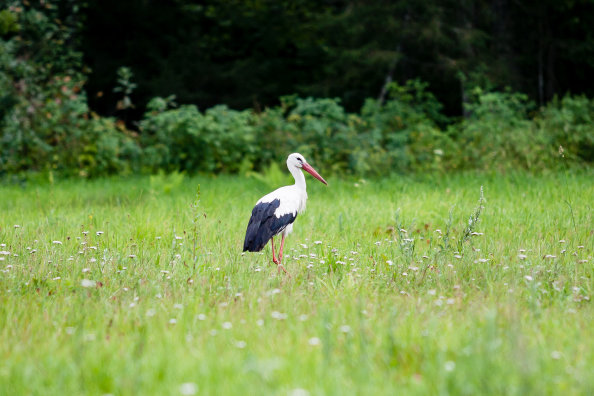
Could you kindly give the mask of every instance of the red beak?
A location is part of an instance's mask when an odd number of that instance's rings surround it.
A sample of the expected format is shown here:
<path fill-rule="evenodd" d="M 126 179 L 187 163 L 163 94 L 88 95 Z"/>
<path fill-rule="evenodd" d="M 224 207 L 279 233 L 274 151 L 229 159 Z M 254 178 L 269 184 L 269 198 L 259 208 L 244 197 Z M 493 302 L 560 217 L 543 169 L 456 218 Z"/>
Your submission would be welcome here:
<path fill-rule="evenodd" d="M 306 163 L 305 162 L 302 166 L 302 169 L 309 173 L 314 177 L 326 185 L 328 184 L 317 172 L 315 169 L 308 164 Z"/>

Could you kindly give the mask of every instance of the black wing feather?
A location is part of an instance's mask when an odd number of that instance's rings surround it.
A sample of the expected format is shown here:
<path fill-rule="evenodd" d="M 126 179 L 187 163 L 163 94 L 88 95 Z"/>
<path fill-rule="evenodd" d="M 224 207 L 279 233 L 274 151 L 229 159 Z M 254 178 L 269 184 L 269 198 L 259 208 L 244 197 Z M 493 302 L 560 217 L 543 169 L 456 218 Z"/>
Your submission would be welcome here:
<path fill-rule="evenodd" d="M 247 227 L 244 243 L 243 251 L 257 252 L 261 251 L 270 239 L 284 230 L 287 226 L 295 221 L 297 214 L 289 213 L 277 218 L 274 213 L 276 209 L 280 206 L 280 200 L 276 199 L 271 202 L 263 203 L 258 203 L 253 209 L 252 214 Z"/>

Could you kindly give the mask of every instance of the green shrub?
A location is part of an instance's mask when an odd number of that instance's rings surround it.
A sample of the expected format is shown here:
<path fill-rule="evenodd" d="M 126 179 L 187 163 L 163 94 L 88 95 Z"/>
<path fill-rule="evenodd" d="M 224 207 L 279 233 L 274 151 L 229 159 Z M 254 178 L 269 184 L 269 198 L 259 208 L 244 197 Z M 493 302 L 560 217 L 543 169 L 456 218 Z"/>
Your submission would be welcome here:
<path fill-rule="evenodd" d="M 255 151 L 253 112 L 249 111 L 235 111 L 223 106 L 217 106 L 209 109 L 203 114 L 193 105 L 186 105 L 173 109 L 162 109 L 163 99 L 158 98 L 149 103 L 149 110 L 140 124 L 142 145 L 145 149 L 144 164 L 151 171 L 162 169 L 168 170 L 216 172 L 237 172 L 245 161 L 252 161 Z"/>
<path fill-rule="evenodd" d="M 81 91 L 80 83 L 67 76 L 53 78 L 40 93 L 29 98 L 24 95 L 3 117 L 0 141 L 1 164 L 5 172 L 12 173 L 28 170 L 41 171 L 50 170 L 69 175 L 94 176 L 129 172 L 136 162 L 141 150 L 127 130 L 121 126 L 117 127 L 114 120 L 91 115 L 86 103 L 86 96 Z"/>
<path fill-rule="evenodd" d="M 416 80 L 412 80 L 403 85 L 392 83 L 389 88 L 388 100 L 382 105 L 372 98 L 366 101 L 361 111 L 361 116 L 365 123 L 363 130 L 365 140 L 372 143 L 372 149 L 382 155 L 376 155 L 370 165 L 377 169 L 379 174 L 384 174 L 396 171 L 412 171 L 441 170 L 444 164 L 443 157 L 449 158 L 455 154 L 452 141 L 437 127 L 438 123 L 445 122 L 445 118 L 441 113 L 441 105 L 432 94 L 426 91 L 427 85 Z"/>
<path fill-rule="evenodd" d="M 484 92 L 477 88 L 474 93 L 472 102 L 468 103 L 465 110 L 471 115 L 457 124 L 450 126 L 449 131 L 454 138 L 460 150 L 460 156 L 455 165 L 461 168 L 504 171 L 508 169 L 531 169 L 538 170 L 550 166 L 554 159 L 550 151 L 550 139 L 545 130 L 537 129 L 527 115 L 533 107 L 526 95 L 507 92 Z"/>
<path fill-rule="evenodd" d="M 250 164 L 253 169 L 260 170 L 266 169 L 271 163 L 280 163 L 286 160 L 287 155 L 296 151 L 298 131 L 295 124 L 290 123 L 286 120 L 285 115 L 291 105 L 287 102 L 288 98 L 281 98 L 281 106 L 266 109 L 254 117 L 255 146 L 257 151 L 254 155 L 253 162 Z"/>
<path fill-rule="evenodd" d="M 567 95 L 560 100 L 556 98 L 545 107 L 541 111 L 535 119 L 535 127 L 544 135 L 548 136 L 550 140 L 550 150 L 553 154 L 557 152 L 561 145 L 564 149 L 564 154 L 567 159 L 574 163 L 590 163 L 594 162 L 594 101 L 589 99 L 584 96 L 571 96 Z"/>
<path fill-rule="evenodd" d="M 49 5 L 38 10 L 21 5 L 2 12 L 0 16 L 4 21 L 9 14 L 16 22 L 12 24 L 0 23 L 3 29 L 0 44 L 0 167 L 4 173 L 19 173 L 25 171 L 52 171 L 67 175 L 94 176 L 128 172 L 136 165 L 140 156 L 139 147 L 131 133 L 111 119 L 93 116 L 88 109 L 86 96 L 82 89 L 85 80 L 81 71 L 81 54 L 63 43 L 72 39 L 73 28 L 65 25 L 57 18 L 56 11 Z"/>
<path fill-rule="evenodd" d="M 356 170 L 355 154 L 361 144 L 356 127 L 360 120 L 358 116 L 347 114 L 339 103 L 339 99 L 321 99 L 307 98 L 296 100 L 295 105 L 290 111 L 287 117 L 287 129 L 293 132 L 289 135 L 291 150 L 302 153 L 314 163 L 324 167 L 330 172 L 334 172 L 348 170 L 352 171 Z"/>

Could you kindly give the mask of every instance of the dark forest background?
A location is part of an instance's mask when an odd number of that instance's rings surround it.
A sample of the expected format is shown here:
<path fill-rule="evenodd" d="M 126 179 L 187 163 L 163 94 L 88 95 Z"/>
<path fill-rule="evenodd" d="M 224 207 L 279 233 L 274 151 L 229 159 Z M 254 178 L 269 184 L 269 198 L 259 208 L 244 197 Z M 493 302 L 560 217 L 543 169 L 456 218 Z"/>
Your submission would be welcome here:
<path fill-rule="evenodd" d="M 589 165 L 594 157 L 594 83 L 594 0 L 360 1 L 349 0 L 153 1 L 3 0 L 0 7 L 0 174 L 45 171 L 85 176 L 160 170 L 175 171 L 240 172 L 252 169 L 261 170 L 296 149 L 335 169 L 358 174 L 429 170 L 477 169 L 552 168 L 561 151 L 571 164 Z"/>
<path fill-rule="evenodd" d="M 280 96 L 295 93 L 301 96 L 338 97 L 348 111 L 357 111 L 367 97 L 379 97 L 387 79 L 402 83 L 415 77 L 428 82 L 430 89 L 444 106 L 447 115 L 462 115 L 465 90 L 476 85 L 489 89 L 509 88 L 525 93 L 538 104 L 543 104 L 557 95 L 586 93 L 589 97 L 594 94 L 594 1 L 526 0 L 460 0 L 392 1 L 313 0 L 197 1 L 103 0 L 89 3 L 81 11 L 80 40 L 85 62 L 91 70 L 86 88 L 93 108 L 106 115 L 113 111 L 114 100 L 110 87 L 115 86 L 116 70 L 121 66 L 131 67 L 137 83 L 136 100 L 142 107 L 151 97 L 175 94 L 180 103 L 193 103 L 204 109 L 222 103 L 236 109 L 277 105 Z M 108 93 L 97 99 L 97 92 Z"/>

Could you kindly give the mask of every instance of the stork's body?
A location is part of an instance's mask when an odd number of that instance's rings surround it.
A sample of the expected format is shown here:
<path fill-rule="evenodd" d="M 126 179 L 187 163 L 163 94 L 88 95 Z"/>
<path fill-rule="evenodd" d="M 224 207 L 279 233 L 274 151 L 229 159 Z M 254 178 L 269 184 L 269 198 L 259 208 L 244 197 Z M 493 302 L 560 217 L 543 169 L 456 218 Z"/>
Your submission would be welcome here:
<path fill-rule="evenodd" d="M 282 264 L 282 257 L 285 237 L 292 232 L 293 224 L 298 214 L 302 213 L 306 207 L 307 195 L 305 178 L 301 170 L 303 169 L 325 184 L 326 182 L 305 160 L 302 155 L 295 153 L 289 156 L 287 160 L 287 166 L 296 181 L 294 185 L 282 187 L 262 197 L 253 208 L 246 232 L 243 251 L 257 252 L 262 250 L 270 239 L 271 242 L 273 261 L 281 269 L 286 272 Z M 274 237 L 281 234 L 282 236 L 278 259 L 275 255 Z"/>

